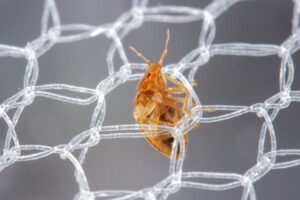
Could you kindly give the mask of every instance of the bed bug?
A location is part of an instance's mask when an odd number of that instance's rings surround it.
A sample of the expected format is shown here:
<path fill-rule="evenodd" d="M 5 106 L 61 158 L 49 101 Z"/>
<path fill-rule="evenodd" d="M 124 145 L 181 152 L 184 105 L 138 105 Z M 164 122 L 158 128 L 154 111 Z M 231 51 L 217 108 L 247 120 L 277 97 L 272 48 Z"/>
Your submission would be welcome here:
<path fill-rule="evenodd" d="M 137 89 L 137 93 L 135 97 L 133 114 L 135 119 L 138 124 L 147 124 L 154 125 L 175 126 L 184 114 L 190 113 L 188 105 L 190 95 L 188 89 L 178 80 L 169 75 L 162 73 L 162 66 L 168 52 L 168 45 L 170 36 L 169 30 L 167 30 L 167 35 L 165 43 L 165 47 L 158 62 L 152 63 L 138 51 L 134 48 L 130 46 L 128 47 L 149 66 L 139 83 Z M 170 158 L 172 151 L 172 147 L 174 139 L 170 133 L 158 136 L 145 137 L 146 140 L 157 150 L 164 155 Z M 184 138 L 185 146 L 187 146 L 188 140 L 188 135 L 184 133 Z M 177 156 L 177 160 L 179 157 L 179 149 L 178 147 Z M 140 130 L 146 135 L 147 135 L 146 131 Z M 172 84 L 172 86 L 168 85 Z"/>

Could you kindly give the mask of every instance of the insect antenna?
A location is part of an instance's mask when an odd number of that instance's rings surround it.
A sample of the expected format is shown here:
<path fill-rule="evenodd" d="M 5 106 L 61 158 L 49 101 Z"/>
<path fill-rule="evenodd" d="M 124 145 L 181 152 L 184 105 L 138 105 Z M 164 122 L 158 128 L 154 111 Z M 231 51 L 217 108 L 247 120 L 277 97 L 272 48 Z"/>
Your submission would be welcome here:
<path fill-rule="evenodd" d="M 167 35 L 165 45 L 164 51 L 162 53 L 160 58 L 159 63 L 160 64 L 162 65 L 164 60 L 165 60 L 166 57 L 168 52 L 168 47 L 170 36 L 170 31 L 171 30 L 167 29 L 167 34 L 166 32 Z"/>
<path fill-rule="evenodd" d="M 143 56 L 143 54 L 136 50 L 134 47 L 130 46 L 128 47 L 140 58 L 147 64 L 150 64 L 149 58 L 148 60 L 147 58 Z"/>

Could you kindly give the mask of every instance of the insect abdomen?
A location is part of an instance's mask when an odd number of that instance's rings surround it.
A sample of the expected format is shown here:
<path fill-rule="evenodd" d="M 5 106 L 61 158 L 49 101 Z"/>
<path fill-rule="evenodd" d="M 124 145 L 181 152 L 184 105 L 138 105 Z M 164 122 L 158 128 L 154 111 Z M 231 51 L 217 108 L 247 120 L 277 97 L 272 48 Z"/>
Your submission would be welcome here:
<path fill-rule="evenodd" d="M 151 107 L 151 112 L 145 111 L 150 108 L 148 105 L 153 103 L 152 96 L 149 96 L 149 93 L 145 92 L 140 92 L 136 98 L 136 105 L 134 111 L 134 116 L 137 122 L 141 124 L 160 125 L 173 127 L 181 119 L 182 114 L 178 106 L 176 101 L 169 96 L 164 99 L 159 103 L 154 104 L 154 107 Z M 156 149 L 169 158 L 171 156 L 173 143 L 174 139 L 170 132 L 169 133 L 156 137 L 145 137 L 148 142 Z M 186 133 L 184 136 L 185 145 L 187 145 L 188 140 L 188 136 Z M 179 156 L 179 148 L 177 154 L 177 159 Z M 147 132 L 142 130 L 142 131 L 147 136 Z M 144 115 L 145 112 L 148 115 Z"/>

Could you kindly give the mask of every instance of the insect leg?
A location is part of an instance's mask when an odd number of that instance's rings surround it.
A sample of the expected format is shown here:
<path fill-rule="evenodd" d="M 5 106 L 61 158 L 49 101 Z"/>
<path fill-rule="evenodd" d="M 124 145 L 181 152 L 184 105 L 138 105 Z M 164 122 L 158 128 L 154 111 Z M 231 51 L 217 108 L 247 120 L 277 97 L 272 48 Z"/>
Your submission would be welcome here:
<path fill-rule="evenodd" d="M 181 88 L 183 88 L 187 91 L 188 91 L 183 83 L 182 83 L 174 78 L 167 74 L 163 74 L 163 75 L 167 80 L 171 82 L 177 86 Z"/>
<path fill-rule="evenodd" d="M 188 90 L 181 82 L 166 74 L 162 75 L 169 81 L 176 85 L 178 87 L 168 88 L 168 91 L 173 94 L 185 94 L 185 97 L 183 98 L 177 97 L 176 100 L 183 103 L 183 111 L 186 113 L 190 113 L 190 110 L 188 108 L 188 103 L 190 95 Z"/>
<path fill-rule="evenodd" d="M 134 112 L 134 116 L 136 120 L 140 123 L 145 123 L 146 121 L 144 120 L 147 120 L 147 116 L 153 112 L 156 106 L 157 105 L 153 102 L 150 102 L 144 106 L 142 105 L 141 104 L 136 106 Z"/>
<path fill-rule="evenodd" d="M 172 94 L 182 94 L 187 93 L 187 90 L 185 88 L 179 87 L 169 87 L 171 88 L 167 88 L 167 91 Z"/>
<path fill-rule="evenodd" d="M 183 105 L 184 110 L 187 110 L 187 106 L 188 102 L 190 96 L 188 90 L 186 88 L 180 87 L 174 87 L 172 88 L 168 88 L 168 92 L 172 94 L 185 94 L 185 97 L 184 98 L 180 97 L 172 97 L 174 98 L 178 101 L 184 104 Z"/>
<path fill-rule="evenodd" d="M 148 116 L 148 115 L 152 113 L 156 106 L 157 105 L 153 102 L 149 102 L 144 108 L 143 112 L 141 113 L 141 117 L 145 117 L 144 118 Z"/>
<path fill-rule="evenodd" d="M 173 94 L 185 94 L 183 93 L 189 94 L 189 92 L 187 88 L 186 88 L 184 84 L 170 76 L 171 75 L 165 74 L 163 74 L 164 79 L 165 79 L 171 82 L 177 86 L 178 87 L 168 88 L 168 92 L 172 93 Z M 192 86 L 196 86 L 197 85 L 196 83 L 192 83 Z"/>
<path fill-rule="evenodd" d="M 164 78 L 176 85 L 178 87 L 172 88 L 168 88 L 168 91 L 173 94 L 184 94 L 186 95 L 184 99 L 185 99 L 184 107 L 185 111 L 189 112 L 187 108 L 187 105 L 189 97 L 190 97 L 188 89 L 179 81 L 175 79 L 169 75 L 165 74 L 163 74 Z M 210 109 L 206 109 L 203 111 L 208 112 L 214 112 L 217 110 Z M 195 83 L 191 84 L 193 85 L 193 86 L 197 84 Z M 182 102 L 181 100 L 180 102 Z"/>

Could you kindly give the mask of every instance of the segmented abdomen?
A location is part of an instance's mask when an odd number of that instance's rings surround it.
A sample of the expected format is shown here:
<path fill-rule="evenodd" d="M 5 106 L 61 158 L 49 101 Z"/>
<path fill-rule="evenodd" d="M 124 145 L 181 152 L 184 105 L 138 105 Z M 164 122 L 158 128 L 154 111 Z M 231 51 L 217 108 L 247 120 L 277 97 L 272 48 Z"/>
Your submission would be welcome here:
<path fill-rule="evenodd" d="M 165 95 L 165 97 L 159 102 L 154 101 L 153 98 L 154 93 L 149 92 L 139 92 L 136 97 L 135 101 L 134 116 L 136 120 L 139 124 L 145 124 L 156 125 L 171 126 L 171 127 L 175 126 L 180 119 L 183 114 L 182 110 L 177 104 L 176 100 L 169 95 Z M 170 132 L 156 137 L 145 137 L 148 142 L 156 149 L 166 156 L 170 158 L 172 151 L 172 146 L 174 140 Z M 186 133 L 184 137 L 185 145 L 187 145 L 188 137 Z M 145 135 L 149 132 L 141 130 Z M 177 153 L 177 159 L 179 155 L 179 147 Z"/>

